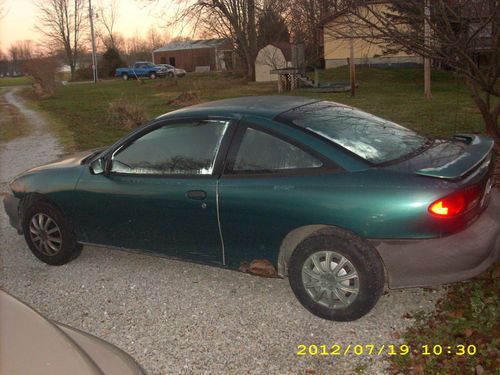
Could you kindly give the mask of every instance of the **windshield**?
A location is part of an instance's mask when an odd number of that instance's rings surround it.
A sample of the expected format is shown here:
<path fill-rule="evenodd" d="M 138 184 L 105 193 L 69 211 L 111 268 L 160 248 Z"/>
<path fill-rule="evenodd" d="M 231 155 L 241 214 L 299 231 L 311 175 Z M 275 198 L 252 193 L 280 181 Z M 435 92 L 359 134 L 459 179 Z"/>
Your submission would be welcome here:
<path fill-rule="evenodd" d="M 342 106 L 333 102 L 321 101 L 296 108 L 279 116 L 296 125 L 309 130 L 326 138 L 345 148 L 368 161 L 376 164 L 396 159 L 416 151 L 427 144 L 427 139 L 404 127 L 354 108 Z"/>

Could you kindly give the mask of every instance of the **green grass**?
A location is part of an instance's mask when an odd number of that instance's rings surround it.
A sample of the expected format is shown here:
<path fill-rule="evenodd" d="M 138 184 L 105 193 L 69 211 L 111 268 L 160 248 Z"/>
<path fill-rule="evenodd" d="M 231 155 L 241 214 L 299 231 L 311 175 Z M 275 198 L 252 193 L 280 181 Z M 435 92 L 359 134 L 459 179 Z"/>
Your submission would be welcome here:
<path fill-rule="evenodd" d="M 23 77 L 6 77 L 0 78 L 0 87 L 16 86 L 23 85 L 31 85 L 33 81 L 31 77 L 21 76 Z"/>
<path fill-rule="evenodd" d="M 145 110 L 149 119 L 182 106 L 166 103 L 185 91 L 195 91 L 202 101 L 207 101 L 238 96 L 277 94 L 276 83 L 246 83 L 242 79 L 226 74 L 192 74 L 178 80 L 177 86 L 169 79 L 134 81 L 125 82 L 120 80 L 105 81 L 95 85 L 86 83 L 63 86 L 59 87 L 54 97 L 38 101 L 38 107 L 49 114 L 67 130 L 66 135 L 73 133 L 75 149 L 83 149 L 102 146 L 111 143 L 128 131 L 117 126 L 107 125 L 106 118 L 109 103 L 116 98 L 124 98 L 143 101 Z M 313 93 L 306 90 L 295 91 L 293 95 L 302 95 L 335 101 L 355 106 L 430 135 L 449 135 L 459 132 L 483 132 L 484 128 L 481 117 L 462 81 L 449 72 L 433 72 L 433 100 L 428 101 L 423 98 L 423 75 L 421 69 L 408 68 L 394 69 L 358 68 L 357 79 L 359 86 L 356 97 L 351 98 L 349 93 Z M 347 68 L 326 70 L 321 76 L 322 82 L 331 81 L 345 81 L 347 77 Z"/>
<path fill-rule="evenodd" d="M 418 316 L 416 325 L 402 335 L 405 343 L 416 350 L 405 356 L 391 356 L 391 373 L 434 374 L 499 374 L 500 344 L 500 261 L 485 273 L 469 282 L 453 284 L 448 290 L 447 296 L 439 303 L 436 311 L 428 316 Z M 426 344 L 431 348 L 435 345 L 441 345 L 444 349 L 441 355 L 422 355 L 421 347 Z M 476 351 L 474 355 L 459 355 L 455 353 L 459 345 L 474 345 Z M 452 353 L 448 354 L 448 346 L 453 348 Z"/>

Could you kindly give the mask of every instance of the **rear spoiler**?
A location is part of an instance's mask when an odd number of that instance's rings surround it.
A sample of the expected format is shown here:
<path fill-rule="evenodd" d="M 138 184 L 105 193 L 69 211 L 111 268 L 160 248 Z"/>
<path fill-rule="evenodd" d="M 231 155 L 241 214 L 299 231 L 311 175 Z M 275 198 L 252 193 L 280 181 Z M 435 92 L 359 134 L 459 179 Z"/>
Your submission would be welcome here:
<path fill-rule="evenodd" d="M 444 179 L 460 179 L 475 169 L 480 165 L 484 163 L 488 165 L 491 160 L 491 152 L 494 146 L 494 140 L 488 136 L 465 134 L 459 134 L 453 138 L 467 143 L 468 145 L 463 154 L 454 160 L 439 167 L 425 168 L 416 171 L 415 173 L 420 175 Z"/>

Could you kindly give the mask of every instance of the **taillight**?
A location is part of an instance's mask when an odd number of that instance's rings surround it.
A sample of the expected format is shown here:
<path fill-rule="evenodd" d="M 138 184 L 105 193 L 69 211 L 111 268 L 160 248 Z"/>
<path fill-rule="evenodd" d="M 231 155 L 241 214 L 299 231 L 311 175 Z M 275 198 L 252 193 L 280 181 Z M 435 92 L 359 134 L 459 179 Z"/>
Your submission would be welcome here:
<path fill-rule="evenodd" d="M 475 185 L 471 186 L 453 193 L 434 202 L 428 208 L 429 212 L 438 217 L 449 217 L 457 215 L 467 211 L 473 207 L 479 200 L 480 196 L 480 188 Z"/>

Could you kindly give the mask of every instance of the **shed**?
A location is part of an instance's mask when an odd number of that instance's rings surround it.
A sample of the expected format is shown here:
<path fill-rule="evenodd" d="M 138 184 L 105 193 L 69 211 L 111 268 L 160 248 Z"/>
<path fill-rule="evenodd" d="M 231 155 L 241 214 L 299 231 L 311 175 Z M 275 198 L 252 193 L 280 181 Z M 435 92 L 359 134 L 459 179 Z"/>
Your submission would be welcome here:
<path fill-rule="evenodd" d="M 285 68 L 289 65 L 291 65 L 292 55 L 292 48 L 289 43 L 281 42 L 273 42 L 260 49 L 255 60 L 255 72 L 256 82 L 266 82 L 279 80 L 277 74 L 271 74 L 271 71 Z"/>
<path fill-rule="evenodd" d="M 157 64 L 168 64 L 184 69 L 189 72 L 195 71 L 199 66 L 199 70 L 222 71 L 231 69 L 234 64 L 233 49 L 232 42 L 228 39 L 223 38 L 221 39 L 195 40 L 187 41 L 173 42 L 153 51 L 153 61 Z"/>

